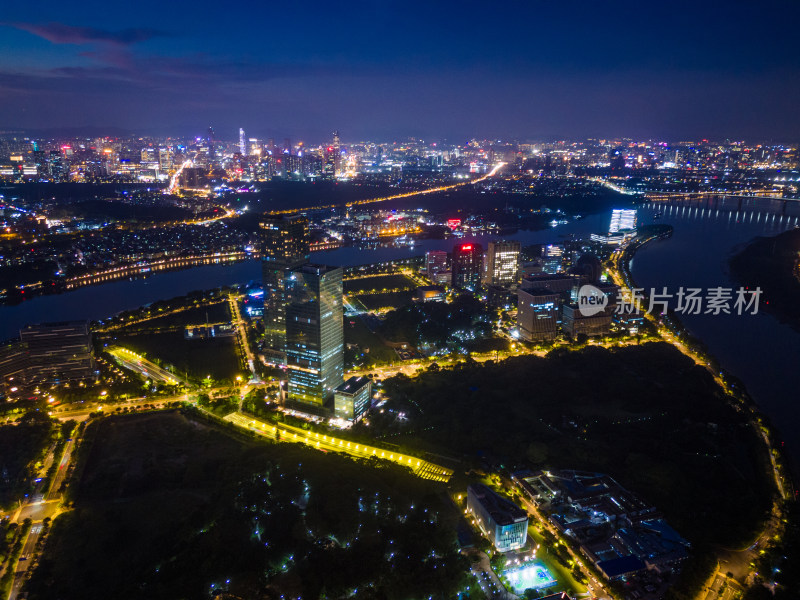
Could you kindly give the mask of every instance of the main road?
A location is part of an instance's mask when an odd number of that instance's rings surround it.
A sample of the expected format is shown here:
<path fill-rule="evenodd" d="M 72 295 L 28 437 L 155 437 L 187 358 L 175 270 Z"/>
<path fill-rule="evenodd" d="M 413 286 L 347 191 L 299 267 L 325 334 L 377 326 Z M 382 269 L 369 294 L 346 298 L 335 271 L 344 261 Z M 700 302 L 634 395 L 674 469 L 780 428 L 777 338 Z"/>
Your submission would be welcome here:
<path fill-rule="evenodd" d="M 140 374 L 146 379 L 150 379 L 171 385 L 183 385 L 188 386 L 188 382 L 179 376 L 164 369 L 140 355 L 130 350 L 116 346 L 112 346 L 107 349 L 108 353 L 112 355 L 116 361 L 126 368 Z"/>

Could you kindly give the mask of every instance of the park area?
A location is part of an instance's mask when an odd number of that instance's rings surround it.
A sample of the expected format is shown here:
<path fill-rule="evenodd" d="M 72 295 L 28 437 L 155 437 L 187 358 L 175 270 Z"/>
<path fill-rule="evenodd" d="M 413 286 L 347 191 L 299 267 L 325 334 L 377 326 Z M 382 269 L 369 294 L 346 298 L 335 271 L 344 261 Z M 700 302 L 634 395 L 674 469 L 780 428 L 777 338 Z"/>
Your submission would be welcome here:
<path fill-rule="evenodd" d="M 266 442 L 189 410 L 107 417 L 89 424 L 82 444 L 71 498 L 75 507 L 55 520 L 39 566 L 27 588 L 28 597 L 40 599 L 201 598 L 354 597 L 355 590 L 370 589 L 387 600 L 454 596 L 470 587 L 466 559 L 459 554 L 454 530 L 458 515 L 440 493 L 441 488 L 389 462 L 356 461 L 333 453 L 323 453 L 297 445 Z"/>

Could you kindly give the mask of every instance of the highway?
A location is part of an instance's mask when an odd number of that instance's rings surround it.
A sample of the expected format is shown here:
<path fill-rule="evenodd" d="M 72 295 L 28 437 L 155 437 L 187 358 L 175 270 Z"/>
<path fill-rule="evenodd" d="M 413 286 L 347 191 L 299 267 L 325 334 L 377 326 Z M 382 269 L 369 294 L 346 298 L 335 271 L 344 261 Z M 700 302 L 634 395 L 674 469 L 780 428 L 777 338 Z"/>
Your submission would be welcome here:
<path fill-rule="evenodd" d="M 489 173 L 475 179 L 465 181 L 438 187 L 408 192 L 382 197 L 373 198 L 349 202 L 345 204 L 346 207 L 383 202 L 400 199 L 452 190 L 464 186 L 476 184 L 495 176 L 500 169 L 506 165 L 502 162 L 494 166 Z M 329 205 L 323 205 L 275 211 L 268 213 L 272 215 L 287 214 L 292 214 L 312 210 L 317 210 L 335 208 L 341 205 L 331 204 Z"/>
<path fill-rule="evenodd" d="M 160 367 L 138 354 L 124 348 L 113 346 L 106 349 L 111 354 L 120 365 L 141 375 L 147 379 L 171 385 L 190 385 L 184 379 Z"/>
<path fill-rule="evenodd" d="M 344 453 L 355 458 L 378 458 L 411 468 L 416 475 L 422 478 L 447 483 L 453 474 L 452 470 L 419 458 L 371 446 L 360 444 L 347 440 L 305 430 L 301 428 L 283 424 L 276 425 L 259 420 L 239 412 L 235 412 L 228 415 L 223 419 L 236 425 L 277 441 L 301 443 L 322 451 Z"/>
<path fill-rule="evenodd" d="M 37 544 L 43 531 L 43 522 L 45 518 L 53 519 L 60 514 L 63 495 L 60 489 L 68 471 L 73 455 L 75 444 L 75 438 L 70 438 L 65 445 L 59 461 L 59 466 L 47 491 L 43 494 L 37 489 L 26 504 L 20 506 L 12 518 L 12 522 L 21 523 L 26 519 L 31 519 L 32 526 L 23 545 L 19 561 L 16 566 L 16 572 L 10 595 L 8 600 L 16 600 L 29 571 L 33 566 L 35 558 Z M 50 464 L 55 457 L 51 451 L 48 456 Z"/>
<path fill-rule="evenodd" d="M 237 335 L 237 340 L 246 358 L 247 364 L 252 376 L 251 381 L 256 382 L 261 382 L 255 370 L 255 366 L 256 358 L 250 347 L 247 335 L 246 322 L 242 319 L 238 301 L 241 296 L 230 294 L 228 297 L 229 307 L 232 321 L 236 329 Z"/>

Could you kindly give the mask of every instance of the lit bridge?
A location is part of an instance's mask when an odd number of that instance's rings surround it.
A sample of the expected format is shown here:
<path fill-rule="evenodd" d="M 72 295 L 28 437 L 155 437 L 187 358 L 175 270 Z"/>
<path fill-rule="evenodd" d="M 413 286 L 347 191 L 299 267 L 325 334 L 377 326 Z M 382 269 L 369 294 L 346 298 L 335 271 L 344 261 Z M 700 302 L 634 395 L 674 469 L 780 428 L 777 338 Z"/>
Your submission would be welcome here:
<path fill-rule="evenodd" d="M 284 424 L 273 424 L 265 422 L 239 412 L 234 412 L 223 418 L 225 420 L 267 438 L 279 441 L 300 443 L 319 450 L 344 453 L 354 458 L 376 458 L 389 461 L 410 468 L 414 474 L 422 478 L 439 482 L 447 482 L 453 474 L 452 470 L 416 457 L 354 442 Z"/>

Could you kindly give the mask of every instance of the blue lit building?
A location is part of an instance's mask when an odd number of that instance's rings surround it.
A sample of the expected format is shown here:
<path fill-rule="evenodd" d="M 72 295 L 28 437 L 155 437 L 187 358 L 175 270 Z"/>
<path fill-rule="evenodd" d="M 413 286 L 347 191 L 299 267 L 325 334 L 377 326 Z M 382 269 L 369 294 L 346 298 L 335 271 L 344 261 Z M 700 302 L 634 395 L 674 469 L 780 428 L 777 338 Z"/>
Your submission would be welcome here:
<path fill-rule="evenodd" d="M 483 533 L 491 540 L 498 552 L 506 552 L 523 548 L 527 540 L 528 516 L 526 512 L 512 502 L 500 496 L 483 484 L 470 484 L 467 490 L 467 507 L 474 517 Z"/>
<path fill-rule="evenodd" d="M 343 383 L 344 362 L 343 357 L 343 288 L 341 268 L 321 265 L 307 264 L 292 270 L 288 278 L 286 287 L 289 300 L 285 313 L 286 333 L 286 352 L 288 372 L 288 397 L 289 401 L 323 408 L 333 398 L 334 390 Z"/>

